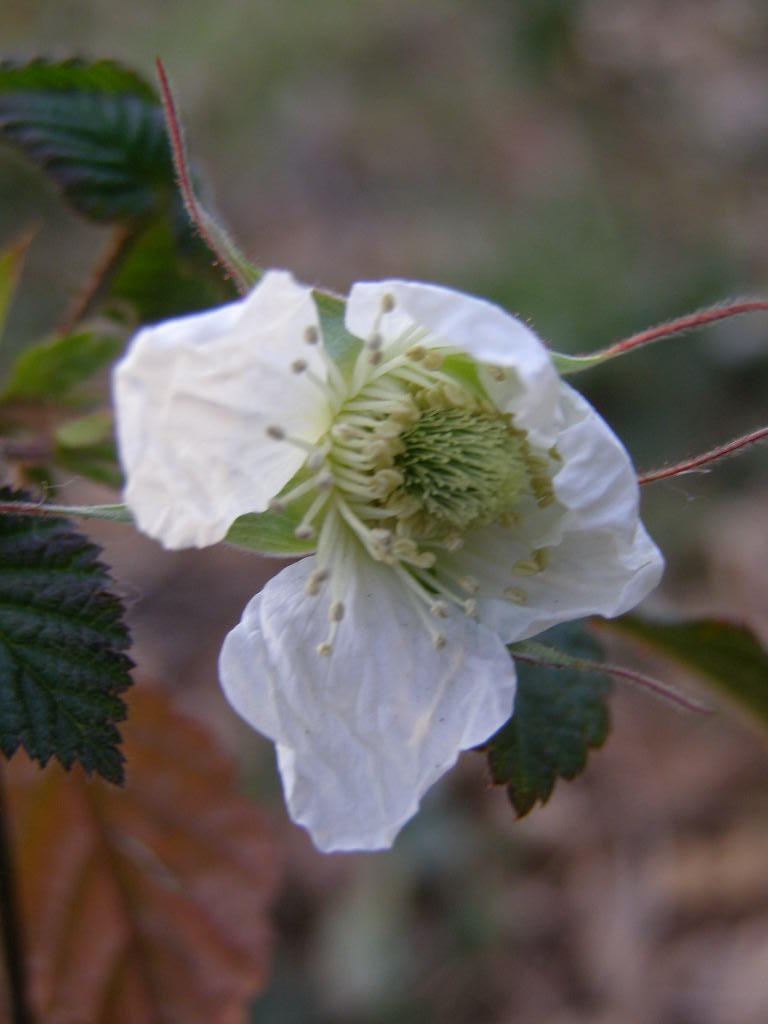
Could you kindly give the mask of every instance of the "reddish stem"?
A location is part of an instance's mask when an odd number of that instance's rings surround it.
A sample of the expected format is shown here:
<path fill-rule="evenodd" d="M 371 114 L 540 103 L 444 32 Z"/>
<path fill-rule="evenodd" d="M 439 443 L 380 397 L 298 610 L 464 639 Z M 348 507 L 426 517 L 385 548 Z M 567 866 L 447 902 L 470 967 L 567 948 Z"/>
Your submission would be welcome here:
<path fill-rule="evenodd" d="M 513 659 L 525 662 L 530 664 L 563 669 L 571 667 L 576 667 L 581 670 L 605 674 L 629 681 L 679 706 L 688 711 L 700 714 L 711 714 L 711 709 L 665 685 L 657 680 L 626 668 L 600 662 L 592 662 L 580 659 L 573 665 L 538 658 L 513 651 Z"/>
<path fill-rule="evenodd" d="M 645 473 L 638 477 L 638 482 L 643 485 L 682 474 L 729 455 L 768 436 L 768 425 L 709 451 L 674 465 Z"/>
<path fill-rule="evenodd" d="M 753 312 L 768 311 L 768 300 L 742 300 L 737 302 L 720 305 L 683 316 L 643 331 L 615 343 L 602 351 L 600 355 L 607 359 L 658 340 L 717 322 L 730 317 Z"/>
<path fill-rule="evenodd" d="M 162 100 L 178 185 L 191 220 L 202 238 L 232 278 L 241 294 L 247 292 L 248 284 L 238 268 L 221 248 L 213 234 L 209 230 L 207 224 L 209 217 L 199 204 L 193 188 L 184 138 L 174 98 L 162 61 L 158 56 L 155 61 L 160 83 Z"/>

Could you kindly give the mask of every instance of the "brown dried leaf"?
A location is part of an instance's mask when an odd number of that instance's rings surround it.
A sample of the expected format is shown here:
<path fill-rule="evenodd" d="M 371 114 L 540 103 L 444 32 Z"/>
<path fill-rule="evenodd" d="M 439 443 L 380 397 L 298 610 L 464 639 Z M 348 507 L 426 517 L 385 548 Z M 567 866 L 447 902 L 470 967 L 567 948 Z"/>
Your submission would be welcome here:
<path fill-rule="evenodd" d="M 266 980 L 270 940 L 266 909 L 276 885 L 275 851 L 258 813 L 236 790 L 234 767 L 203 728 L 173 711 L 166 697 L 140 687 L 132 699 L 124 736 L 128 781 L 124 790 L 90 778 L 77 768 L 68 773 L 53 764 L 43 771 L 18 753 L 6 772 L 31 1002 L 41 1024 L 241 1024 L 248 1000 Z"/>

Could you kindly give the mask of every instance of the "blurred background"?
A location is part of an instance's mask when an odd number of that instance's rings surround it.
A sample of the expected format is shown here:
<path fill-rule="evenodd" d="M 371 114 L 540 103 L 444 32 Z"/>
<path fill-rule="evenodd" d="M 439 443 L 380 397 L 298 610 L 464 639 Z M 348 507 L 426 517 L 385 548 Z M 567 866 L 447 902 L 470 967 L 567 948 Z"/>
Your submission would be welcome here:
<path fill-rule="evenodd" d="M 211 202 L 254 260 L 343 292 L 356 279 L 395 276 L 431 280 L 488 297 L 523 317 L 560 351 L 591 350 L 661 320 L 728 297 L 768 293 L 768 8 L 761 0 L 418 0 L 239 0 L 114 4 L 101 0 L 2 0 L 0 27 L 3 55 L 115 57 L 152 77 L 154 55 L 162 56 L 175 87 L 194 160 L 211 187 Z M 131 609 L 140 675 L 156 679 L 215 728 L 242 760 L 244 785 L 269 808 L 287 864 L 277 909 L 274 981 L 252 1006 L 252 1024 L 375 1024 L 404 1021 L 511 1024 L 765 1024 L 768 996 L 768 756 L 754 728 L 729 709 L 703 722 L 619 687 L 613 701 L 614 735 L 578 781 L 560 785 L 549 805 L 517 824 L 503 792 L 490 790 L 482 757 L 470 753 L 433 791 L 390 855 L 324 857 L 285 819 L 270 747 L 239 724 L 219 693 L 214 662 L 222 637 L 277 564 L 228 550 L 170 555 L 114 525 L 94 528 Z M 642 470 L 682 458 L 767 422 L 768 318 L 758 315 L 665 343 L 589 373 L 577 382 L 622 437 Z M 665 585 L 652 602 L 656 609 L 728 613 L 746 619 L 768 640 L 768 485 L 765 446 L 701 474 L 646 487 L 643 518 L 669 558 Z M 74 218 L 40 174 L 10 151 L 0 150 L 0 244 L 37 225 L 0 365 L 56 321 L 106 243 L 106 233 Z M 78 501 L 86 492 L 76 479 L 64 481 L 60 500 Z"/>

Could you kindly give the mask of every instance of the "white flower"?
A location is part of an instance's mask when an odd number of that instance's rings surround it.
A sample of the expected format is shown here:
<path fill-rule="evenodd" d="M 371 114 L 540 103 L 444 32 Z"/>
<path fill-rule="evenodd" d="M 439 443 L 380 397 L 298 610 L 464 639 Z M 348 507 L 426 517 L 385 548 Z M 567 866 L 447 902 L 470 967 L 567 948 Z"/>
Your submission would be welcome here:
<path fill-rule="evenodd" d="M 316 553 L 282 570 L 248 605 L 220 652 L 220 677 L 230 703 L 251 725 L 274 740 L 289 810 L 323 851 L 388 847 L 429 786 L 454 763 L 460 751 L 482 743 L 509 719 L 513 709 L 516 672 L 505 646 L 558 623 L 590 614 L 619 615 L 640 601 L 659 581 L 663 560 L 638 519 L 638 486 L 627 452 L 592 407 L 556 375 L 544 346 L 526 325 L 489 303 L 433 285 L 393 281 L 356 284 L 346 305 L 346 328 L 360 343 L 344 362 L 331 359 L 312 292 L 284 272 L 270 272 L 246 298 L 208 313 L 167 322 L 140 332 L 115 372 L 115 395 L 119 445 L 127 479 L 125 499 L 139 527 L 171 549 L 219 542 L 240 514 L 289 507 L 303 510 L 297 536 L 315 539 Z"/>

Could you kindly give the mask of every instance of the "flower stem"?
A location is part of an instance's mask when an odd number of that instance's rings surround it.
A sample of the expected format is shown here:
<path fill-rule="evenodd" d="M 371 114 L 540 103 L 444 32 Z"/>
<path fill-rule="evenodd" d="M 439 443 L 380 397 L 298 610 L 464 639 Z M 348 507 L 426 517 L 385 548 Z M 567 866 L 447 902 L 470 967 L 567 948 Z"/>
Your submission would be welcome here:
<path fill-rule="evenodd" d="M 576 668 L 581 671 L 599 673 L 628 681 L 688 711 L 700 714 L 711 714 L 711 709 L 653 678 L 623 667 L 610 664 L 569 657 L 563 660 L 525 653 L 516 648 L 512 651 L 514 660 L 522 661 L 529 664 L 557 668 Z"/>
<path fill-rule="evenodd" d="M 600 357 L 600 361 L 606 360 L 664 338 L 676 335 L 738 315 L 753 312 L 768 311 L 768 300 L 754 299 L 722 304 L 674 319 L 643 331 L 619 341 L 597 353 L 592 354 L 593 357 Z"/>
<path fill-rule="evenodd" d="M 638 476 L 638 484 L 645 484 L 680 475 L 732 454 L 742 448 L 757 442 L 768 436 L 768 425 L 715 448 L 709 451 L 673 465 L 644 473 Z"/>
<path fill-rule="evenodd" d="M 32 1024 L 32 1019 L 27 1002 L 21 929 L 16 901 L 15 876 L 10 838 L 8 829 L 5 800 L 1 776 L 0 779 L 0 929 L 2 933 L 3 953 L 9 993 L 12 1024 Z"/>
<path fill-rule="evenodd" d="M 209 247 L 232 280 L 240 293 L 245 294 L 260 276 L 260 272 L 241 254 L 228 235 L 208 212 L 204 209 L 195 192 L 179 115 L 167 75 L 161 59 L 157 57 L 156 64 L 170 145 L 179 188 L 190 219 L 205 243 Z"/>

